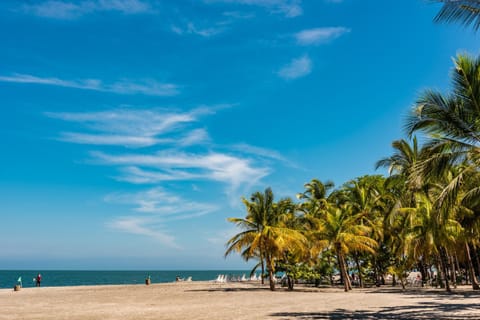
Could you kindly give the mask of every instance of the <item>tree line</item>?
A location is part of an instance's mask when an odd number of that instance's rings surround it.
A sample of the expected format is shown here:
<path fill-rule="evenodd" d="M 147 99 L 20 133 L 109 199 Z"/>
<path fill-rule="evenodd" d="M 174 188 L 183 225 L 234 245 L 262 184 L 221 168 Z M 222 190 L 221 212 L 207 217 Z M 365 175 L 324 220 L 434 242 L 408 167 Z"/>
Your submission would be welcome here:
<path fill-rule="evenodd" d="M 225 256 L 238 251 L 245 260 L 255 259 L 258 263 L 253 269 L 261 268 L 263 275 L 268 275 L 270 290 L 276 289 L 275 272 L 285 272 L 288 288 L 292 289 L 298 278 L 318 283 L 326 279 L 333 285 L 333 277 L 337 272 L 346 292 L 352 289 L 352 278 L 361 288 L 367 283 L 383 284 L 387 274 L 392 275 L 393 286 L 398 282 L 404 287 L 407 273 L 415 268 L 422 274 L 422 285 L 429 283 L 438 285 L 449 291 L 461 281 L 471 284 L 473 290 L 480 289 L 478 281 L 480 267 L 480 58 L 464 53 L 456 56 L 451 75 L 451 90 L 445 93 L 434 90 L 426 90 L 420 94 L 404 124 L 407 138 L 392 142 L 393 154 L 377 162 L 375 167 L 388 169 L 388 176 L 368 175 L 352 179 L 338 188 L 330 181 L 312 180 L 305 184 L 303 192 L 297 193 L 295 202 L 291 197 L 276 201 L 272 189 L 253 193 L 250 198 L 242 198 L 247 213 L 244 218 L 228 218 L 242 230 L 228 241 Z M 444 0 L 442 8 L 435 20 L 448 22 L 453 21 L 473 26 L 476 31 L 480 26 L 480 0 Z M 420 145 L 416 137 L 417 133 L 423 138 Z"/>

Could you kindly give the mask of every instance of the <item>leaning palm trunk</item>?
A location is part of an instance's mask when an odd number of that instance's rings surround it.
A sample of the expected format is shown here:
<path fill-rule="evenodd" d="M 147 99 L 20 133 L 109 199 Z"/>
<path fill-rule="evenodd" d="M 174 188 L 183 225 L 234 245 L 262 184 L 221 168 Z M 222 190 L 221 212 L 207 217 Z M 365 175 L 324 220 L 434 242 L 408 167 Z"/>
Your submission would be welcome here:
<path fill-rule="evenodd" d="M 343 279 L 345 293 L 352 289 L 347 270 L 346 265 L 345 258 L 342 252 L 341 246 L 337 245 L 336 249 L 337 251 L 339 266 L 340 271 Z"/>
<path fill-rule="evenodd" d="M 468 242 L 465 243 L 466 252 L 466 256 L 469 272 L 472 284 L 472 289 L 475 290 L 479 290 L 480 288 L 475 272 L 471 256 Z"/>

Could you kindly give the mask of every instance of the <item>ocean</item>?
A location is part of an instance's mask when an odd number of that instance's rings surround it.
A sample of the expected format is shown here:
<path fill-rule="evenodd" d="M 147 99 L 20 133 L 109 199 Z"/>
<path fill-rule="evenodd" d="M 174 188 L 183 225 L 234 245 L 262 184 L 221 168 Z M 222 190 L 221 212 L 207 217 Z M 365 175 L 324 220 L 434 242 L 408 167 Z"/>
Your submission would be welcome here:
<path fill-rule="evenodd" d="M 0 270 L 0 288 L 12 288 L 17 284 L 17 280 L 21 277 L 22 287 L 35 287 L 35 278 L 39 272 L 42 276 L 42 280 L 41 285 L 46 287 L 67 286 L 100 285 L 140 284 L 145 284 L 145 280 L 149 275 L 152 283 L 162 283 L 175 282 L 177 276 L 182 279 L 186 279 L 191 276 L 192 281 L 207 281 L 217 279 L 218 275 L 225 275 L 231 278 L 239 278 L 244 274 L 248 277 L 250 271 L 242 270 L 195 270 L 187 271 L 185 270 L 179 271 L 89 271 L 55 270 Z"/>

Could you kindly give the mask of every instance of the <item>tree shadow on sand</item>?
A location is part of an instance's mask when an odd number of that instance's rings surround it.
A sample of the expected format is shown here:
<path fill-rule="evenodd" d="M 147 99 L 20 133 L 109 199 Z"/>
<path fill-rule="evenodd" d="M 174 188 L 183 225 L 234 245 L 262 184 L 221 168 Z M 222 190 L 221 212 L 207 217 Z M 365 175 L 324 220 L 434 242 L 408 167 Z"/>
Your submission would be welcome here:
<path fill-rule="evenodd" d="M 421 302 L 412 306 L 390 307 L 385 307 L 375 311 L 362 310 L 356 311 L 341 309 L 325 312 L 282 312 L 270 314 L 270 316 L 282 319 L 299 319 L 303 320 L 310 319 L 351 319 L 355 320 L 362 319 L 378 320 L 383 319 L 417 320 L 424 319 L 450 319 L 455 320 L 466 319 L 480 319 L 480 304 L 444 304 L 436 302 Z"/>

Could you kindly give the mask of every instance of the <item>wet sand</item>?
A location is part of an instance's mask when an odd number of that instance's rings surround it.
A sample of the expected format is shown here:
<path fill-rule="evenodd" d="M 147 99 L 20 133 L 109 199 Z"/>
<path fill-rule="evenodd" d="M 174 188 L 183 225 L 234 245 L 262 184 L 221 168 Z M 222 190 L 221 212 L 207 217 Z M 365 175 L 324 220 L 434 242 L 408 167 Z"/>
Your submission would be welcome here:
<path fill-rule="evenodd" d="M 95 319 L 269 319 L 480 319 L 480 293 L 474 292 L 468 287 L 458 289 L 452 294 L 447 294 L 440 290 L 429 289 L 413 289 L 403 292 L 398 288 L 385 287 L 366 289 L 355 289 L 347 294 L 340 288 L 320 288 L 298 287 L 291 293 L 282 288 L 274 292 L 269 291 L 267 285 L 263 286 L 257 283 L 221 283 L 192 281 L 176 283 L 145 285 L 22 288 L 16 292 L 10 289 L 0 289 L 0 320 L 25 319 L 47 319 L 51 320 L 80 319 L 84 320 Z"/>

